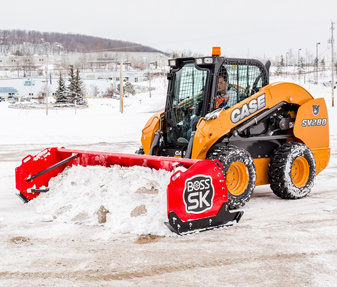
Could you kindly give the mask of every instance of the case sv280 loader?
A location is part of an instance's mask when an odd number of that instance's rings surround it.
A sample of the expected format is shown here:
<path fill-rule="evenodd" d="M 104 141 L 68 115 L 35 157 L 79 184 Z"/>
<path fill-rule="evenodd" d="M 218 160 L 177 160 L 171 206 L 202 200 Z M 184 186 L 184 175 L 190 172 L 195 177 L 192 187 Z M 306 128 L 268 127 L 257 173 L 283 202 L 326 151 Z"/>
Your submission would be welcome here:
<path fill-rule="evenodd" d="M 108 167 L 112 165 L 132 166 L 136 165 L 175 171 L 167 188 L 167 213 L 169 221 L 165 224 L 173 231 L 179 234 L 208 229 L 231 224 L 240 220 L 243 211 L 229 211 L 243 206 L 250 198 L 256 185 L 269 184 L 273 192 L 279 197 L 286 199 L 296 199 L 304 197 L 309 193 L 314 183 L 315 176 L 327 166 L 330 158 L 329 137 L 329 125 L 327 109 L 323 98 L 314 99 L 304 88 L 292 83 L 280 82 L 269 84 L 269 62 L 264 65 L 258 60 L 226 58 L 220 56 L 220 48 L 214 46 L 212 56 L 196 58 L 180 58 L 169 60 L 168 87 L 165 110 L 151 117 L 142 131 L 142 146 L 135 155 L 80 151 L 61 148 L 48 148 L 36 156 L 27 156 L 16 170 L 16 186 L 23 201 L 29 201 L 48 189 L 49 179 L 61 172 L 66 166 L 77 165 L 102 165 Z M 219 97 L 218 86 L 219 78 L 228 82 L 227 89 L 234 101 L 233 105 L 216 108 Z M 188 170 L 175 169 L 180 166 Z"/>

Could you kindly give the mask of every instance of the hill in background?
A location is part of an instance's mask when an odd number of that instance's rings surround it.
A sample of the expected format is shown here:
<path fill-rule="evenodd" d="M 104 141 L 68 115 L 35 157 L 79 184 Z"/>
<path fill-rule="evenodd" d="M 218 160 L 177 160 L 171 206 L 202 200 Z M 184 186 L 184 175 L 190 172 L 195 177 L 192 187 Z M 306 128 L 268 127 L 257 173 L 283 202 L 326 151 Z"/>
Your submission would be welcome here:
<path fill-rule="evenodd" d="M 108 39 L 98 37 L 75 34 L 69 34 L 53 32 L 44 32 L 20 30 L 0 30 L 0 53 L 3 55 L 9 55 L 14 54 L 21 55 L 44 54 L 48 53 L 52 54 L 75 53 L 91 52 L 104 50 L 132 52 L 162 52 L 153 48 L 132 42 Z"/>

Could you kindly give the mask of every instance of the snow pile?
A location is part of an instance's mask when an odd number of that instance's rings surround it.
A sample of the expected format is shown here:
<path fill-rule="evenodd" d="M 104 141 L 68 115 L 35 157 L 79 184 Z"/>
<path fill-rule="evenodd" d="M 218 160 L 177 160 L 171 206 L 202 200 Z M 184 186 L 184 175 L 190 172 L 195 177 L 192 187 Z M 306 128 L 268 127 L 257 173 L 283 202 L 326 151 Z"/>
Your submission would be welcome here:
<path fill-rule="evenodd" d="M 172 235 L 163 222 L 167 221 L 166 190 L 171 174 L 164 170 L 155 170 L 139 166 L 127 167 L 116 166 L 109 168 L 96 166 L 92 167 L 75 166 L 67 169 L 56 177 L 51 179 L 49 185 L 50 191 L 39 196 L 31 202 L 44 221 L 53 221 L 67 223 L 94 225 L 103 224 L 112 233 L 128 233 L 139 234 Z M 106 220 L 99 210 L 104 208 L 106 212 Z M 101 215 L 105 219 L 99 224 Z"/>

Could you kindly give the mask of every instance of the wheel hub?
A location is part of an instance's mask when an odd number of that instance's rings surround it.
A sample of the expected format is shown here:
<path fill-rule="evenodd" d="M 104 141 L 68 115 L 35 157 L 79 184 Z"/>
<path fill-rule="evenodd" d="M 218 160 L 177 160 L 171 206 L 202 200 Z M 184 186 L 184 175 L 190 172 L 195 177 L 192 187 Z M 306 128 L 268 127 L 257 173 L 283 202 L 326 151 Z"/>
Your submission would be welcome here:
<path fill-rule="evenodd" d="M 240 162 L 234 162 L 234 163 L 230 165 L 227 171 L 226 176 L 226 180 L 228 191 L 233 195 L 238 196 L 242 194 L 244 192 L 248 185 L 249 177 L 248 173 L 247 168 L 244 163 Z"/>
<path fill-rule="evenodd" d="M 301 187 L 303 187 L 307 182 L 309 178 L 310 167 L 307 161 L 304 157 L 299 157 L 297 158 L 296 158 L 292 166 L 291 171 L 291 177 L 294 185 L 295 185 L 300 188 Z"/>

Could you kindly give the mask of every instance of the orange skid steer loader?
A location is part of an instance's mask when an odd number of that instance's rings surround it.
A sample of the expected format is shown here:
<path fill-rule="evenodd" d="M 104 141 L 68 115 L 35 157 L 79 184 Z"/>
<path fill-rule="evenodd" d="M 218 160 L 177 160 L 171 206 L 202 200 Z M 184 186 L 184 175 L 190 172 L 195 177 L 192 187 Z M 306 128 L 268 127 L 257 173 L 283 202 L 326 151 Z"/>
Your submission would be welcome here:
<path fill-rule="evenodd" d="M 181 234 L 228 225 L 239 221 L 244 212 L 228 210 L 244 206 L 251 197 L 256 185 L 269 184 L 274 193 L 281 198 L 294 199 L 305 197 L 311 190 L 316 175 L 327 166 L 330 159 L 328 115 L 324 99 L 315 99 L 303 88 L 295 84 L 282 82 L 269 84 L 269 61 L 264 65 L 258 60 L 225 58 L 220 56 L 220 48 L 214 47 L 212 56 L 196 58 L 180 58 L 169 60 L 168 89 L 165 109 L 150 118 L 143 130 L 141 140 L 142 146 L 135 155 L 80 151 L 61 148 L 49 148 L 34 157 L 28 155 L 16 170 L 16 187 L 20 192 L 19 196 L 25 201 L 29 201 L 41 193 L 47 191 L 50 178 L 55 176 L 67 166 L 76 165 L 102 165 L 108 167 L 112 165 L 132 166 L 137 165 L 174 172 L 167 188 L 167 202 L 168 226 L 172 231 Z M 220 85 L 226 86 L 225 91 L 220 92 Z"/>
<path fill-rule="evenodd" d="M 171 69 L 168 75 L 169 83 L 165 110 L 151 117 L 142 132 L 142 146 L 138 152 L 143 154 L 198 159 L 216 159 L 221 162 L 228 190 L 228 203 L 230 210 L 244 206 L 249 200 L 256 185 L 269 184 L 275 195 L 285 199 L 298 199 L 306 196 L 313 187 L 315 176 L 327 166 L 330 158 L 328 113 L 324 98 L 314 99 L 308 91 L 296 84 L 283 82 L 269 84 L 269 61 L 264 65 L 258 60 L 225 58 L 219 56 L 220 52 L 218 47 L 214 47 L 212 57 L 171 59 L 169 63 Z M 226 91 L 227 103 L 217 108 L 218 99 L 224 96 L 218 92 L 223 81 L 227 86 Z"/>

